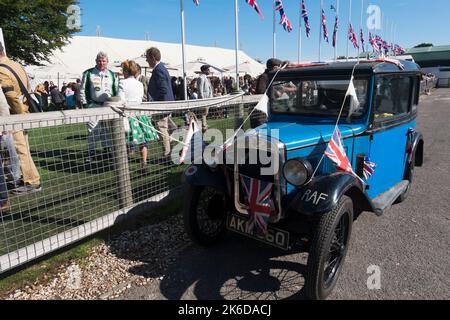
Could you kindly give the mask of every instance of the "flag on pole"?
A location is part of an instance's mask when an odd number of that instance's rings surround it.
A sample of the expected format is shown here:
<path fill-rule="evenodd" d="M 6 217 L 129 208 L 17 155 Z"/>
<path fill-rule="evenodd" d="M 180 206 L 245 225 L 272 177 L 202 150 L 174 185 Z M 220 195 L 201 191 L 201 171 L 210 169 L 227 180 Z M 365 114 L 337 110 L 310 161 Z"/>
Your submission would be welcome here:
<path fill-rule="evenodd" d="M 308 13 L 306 7 L 305 2 L 306 1 L 302 0 L 302 16 L 304 20 L 305 24 L 306 34 L 308 38 L 310 37 L 311 29 L 309 23 Z"/>
<path fill-rule="evenodd" d="M 333 47 L 336 47 L 337 41 L 338 24 L 339 20 L 338 22 L 338 16 L 336 15 L 335 19 L 335 23 L 332 42 Z"/>
<path fill-rule="evenodd" d="M 406 52 L 406 50 L 400 46 L 396 44 L 394 46 L 394 52 L 397 54 L 405 54 Z"/>
<path fill-rule="evenodd" d="M 372 46 L 374 51 L 378 54 L 380 54 L 380 47 L 379 47 L 377 42 L 375 38 L 373 38 L 371 32 L 369 32 L 369 41 Z"/>
<path fill-rule="evenodd" d="M 259 15 L 261 18 L 261 20 L 264 20 L 264 16 L 263 16 L 257 3 L 256 0 L 245 0 Z"/>
<path fill-rule="evenodd" d="M 326 150 L 325 155 L 334 163 L 338 170 L 343 171 L 359 179 L 363 183 L 362 179 L 354 172 L 351 164 L 347 156 L 345 149 L 344 149 L 342 137 L 337 125 L 336 128 Z"/>
<path fill-rule="evenodd" d="M 324 10 L 322 8 L 322 23 L 324 35 L 322 36 L 324 36 L 324 40 L 327 42 L 329 42 L 329 38 L 326 22 L 326 18 Z"/>
<path fill-rule="evenodd" d="M 188 152 L 191 148 L 191 163 L 193 160 L 193 156 L 192 158 L 193 150 L 193 145 L 195 145 L 196 141 L 196 137 L 200 134 L 200 130 L 193 116 L 190 120 L 189 126 L 184 142 L 184 146 L 181 152 L 180 157 L 180 164 L 181 164 L 185 163 Z"/>
<path fill-rule="evenodd" d="M 193 0 L 194 4 L 197 6 L 199 6 L 199 0 Z"/>
<path fill-rule="evenodd" d="M 352 43 L 354 47 L 355 48 L 359 49 L 359 46 L 356 35 L 353 30 L 352 25 L 350 22 L 348 34 L 349 39 Z"/>
<path fill-rule="evenodd" d="M 364 35 L 362 27 L 360 30 L 360 39 L 362 47 L 362 51 L 365 52 L 365 42 Z"/>
<path fill-rule="evenodd" d="M 287 32 L 291 32 L 292 30 L 292 25 L 290 21 L 287 17 L 284 10 L 284 7 L 281 0 L 277 0 L 275 3 L 275 10 L 280 12 L 280 14 L 281 18 L 280 23 Z"/>

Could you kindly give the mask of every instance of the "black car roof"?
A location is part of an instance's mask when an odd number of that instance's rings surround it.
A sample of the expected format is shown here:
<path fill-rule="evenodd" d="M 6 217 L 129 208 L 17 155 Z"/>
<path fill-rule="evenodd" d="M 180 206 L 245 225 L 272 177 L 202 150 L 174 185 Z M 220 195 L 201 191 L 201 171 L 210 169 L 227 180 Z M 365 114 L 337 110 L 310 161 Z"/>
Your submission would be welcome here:
<path fill-rule="evenodd" d="M 356 61 L 348 61 L 343 62 L 322 63 L 303 65 L 293 65 L 281 71 L 277 77 L 295 77 L 299 76 L 338 75 L 351 75 L 353 69 L 358 62 Z M 404 60 L 398 60 L 403 67 L 402 68 L 392 62 L 377 60 L 361 60 L 355 70 L 355 75 L 369 75 L 387 73 L 420 73 L 420 67 L 415 63 Z"/>

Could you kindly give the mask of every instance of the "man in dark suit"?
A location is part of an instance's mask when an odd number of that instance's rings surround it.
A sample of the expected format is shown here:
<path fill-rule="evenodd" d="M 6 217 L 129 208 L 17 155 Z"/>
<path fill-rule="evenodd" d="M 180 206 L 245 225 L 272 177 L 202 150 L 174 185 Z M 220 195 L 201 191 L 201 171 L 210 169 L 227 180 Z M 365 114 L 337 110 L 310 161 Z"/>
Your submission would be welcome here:
<path fill-rule="evenodd" d="M 162 62 L 161 64 L 161 53 L 159 49 L 153 47 L 147 50 L 146 55 L 147 61 L 152 69 L 152 76 L 149 82 L 148 89 L 148 101 L 175 101 L 171 83 L 171 78 L 166 68 Z M 170 114 L 163 116 L 157 123 L 158 128 L 161 133 L 164 147 L 164 157 L 162 160 L 169 162 L 170 158 L 171 148 L 169 130 L 169 120 Z"/>

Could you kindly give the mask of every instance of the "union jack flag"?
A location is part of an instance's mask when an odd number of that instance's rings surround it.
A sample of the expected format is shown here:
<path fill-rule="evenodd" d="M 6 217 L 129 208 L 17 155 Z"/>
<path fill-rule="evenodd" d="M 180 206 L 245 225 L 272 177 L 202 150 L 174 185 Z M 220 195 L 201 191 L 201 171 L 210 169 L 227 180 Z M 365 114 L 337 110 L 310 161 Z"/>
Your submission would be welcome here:
<path fill-rule="evenodd" d="M 362 182 L 363 182 L 361 178 L 354 172 L 343 145 L 342 136 L 337 126 L 336 128 L 326 150 L 325 154 L 336 166 L 338 170 L 346 172 L 353 176 L 357 178 Z"/>
<path fill-rule="evenodd" d="M 199 6 L 199 0 L 193 0 L 194 4 L 197 6 Z"/>
<path fill-rule="evenodd" d="M 337 38 L 338 26 L 338 17 L 336 14 L 335 23 L 332 42 L 333 47 L 336 47 Z"/>
<path fill-rule="evenodd" d="M 256 0 L 244 0 L 258 13 L 262 20 L 264 20 L 264 16 L 263 16 L 257 3 Z"/>
<path fill-rule="evenodd" d="M 379 54 L 380 52 L 380 48 L 375 38 L 373 38 L 371 33 L 369 31 L 369 41 L 371 44 L 375 52 Z"/>
<path fill-rule="evenodd" d="M 260 233 L 267 234 L 269 220 L 270 220 L 272 210 L 271 201 L 272 203 L 271 196 L 273 189 L 273 184 L 268 182 L 258 180 L 242 175 L 240 176 L 245 195 L 248 199 L 248 203 L 250 215 L 250 219 L 247 224 L 247 233 L 256 234 Z"/>
<path fill-rule="evenodd" d="M 360 30 L 360 39 L 362 47 L 362 51 L 365 52 L 365 45 L 364 34 L 362 28 Z"/>
<path fill-rule="evenodd" d="M 352 43 L 354 47 L 355 48 L 359 49 L 359 46 L 356 35 L 353 30 L 352 24 L 349 25 L 348 35 L 349 39 Z"/>
<path fill-rule="evenodd" d="M 329 38 L 326 22 L 326 18 L 324 10 L 322 8 L 322 23 L 324 35 L 323 35 L 324 37 L 324 41 L 325 39 L 328 43 L 329 42 Z"/>
<path fill-rule="evenodd" d="M 306 34 L 308 38 L 310 37 L 311 29 L 309 23 L 308 13 L 306 7 L 304 0 L 302 0 L 302 16 L 304 20 L 305 24 Z"/>
<path fill-rule="evenodd" d="M 363 170 L 363 174 L 366 181 L 370 179 L 370 178 L 375 172 L 375 170 L 377 166 L 374 162 L 371 161 L 369 157 L 365 157 L 364 161 Z"/>
<path fill-rule="evenodd" d="M 406 52 L 406 50 L 400 46 L 396 44 L 394 46 L 394 50 L 396 54 L 405 54 Z"/>
<path fill-rule="evenodd" d="M 281 0 L 277 0 L 275 3 L 275 10 L 280 12 L 280 14 L 281 18 L 280 23 L 287 32 L 291 32 L 292 30 L 292 25 L 290 21 L 287 17 L 284 10 L 284 7 Z"/>

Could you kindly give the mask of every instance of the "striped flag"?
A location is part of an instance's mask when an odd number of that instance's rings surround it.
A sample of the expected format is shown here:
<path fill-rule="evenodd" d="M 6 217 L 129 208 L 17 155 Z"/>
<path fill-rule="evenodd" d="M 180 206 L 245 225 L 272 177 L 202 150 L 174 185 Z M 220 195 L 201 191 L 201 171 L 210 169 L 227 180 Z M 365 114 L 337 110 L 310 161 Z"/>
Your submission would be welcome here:
<path fill-rule="evenodd" d="M 280 12 L 280 14 L 281 18 L 280 23 L 287 32 L 291 32 L 292 30 L 292 25 L 289 19 L 288 19 L 284 10 L 284 7 L 281 0 L 277 0 L 275 3 L 275 10 Z"/>
<path fill-rule="evenodd" d="M 371 178 L 370 177 L 374 175 L 377 165 L 373 162 L 371 161 L 369 157 L 365 157 L 364 159 L 363 170 L 363 174 L 366 181 L 367 181 Z"/>
<path fill-rule="evenodd" d="M 336 125 L 336 128 L 326 150 L 325 155 L 334 163 L 338 170 L 346 172 L 351 175 L 359 179 L 363 183 L 362 179 L 354 172 L 343 145 L 342 137 L 338 127 Z"/>
<path fill-rule="evenodd" d="M 193 0 L 194 4 L 197 6 L 199 6 L 199 0 Z"/>
<path fill-rule="evenodd" d="M 360 39 L 362 47 L 362 51 L 365 52 L 365 43 L 363 30 L 361 27 L 360 32 Z"/>
<path fill-rule="evenodd" d="M 335 23 L 332 42 L 333 47 L 336 47 L 337 38 L 338 26 L 338 17 L 336 14 Z"/>
<path fill-rule="evenodd" d="M 327 42 L 329 42 L 329 38 L 326 22 L 326 18 L 324 10 L 322 8 L 322 23 L 324 35 L 322 36 L 324 36 L 324 40 Z"/>
<path fill-rule="evenodd" d="M 258 13 L 262 20 L 264 20 L 264 16 L 262 14 L 256 1 L 257 0 L 244 0 Z"/>
<path fill-rule="evenodd" d="M 380 47 L 379 47 L 377 42 L 375 38 L 373 38 L 371 33 L 369 31 L 369 41 L 371 44 L 375 52 L 379 54 L 380 52 Z"/>
<path fill-rule="evenodd" d="M 354 47 L 355 48 L 359 49 L 359 46 L 356 35 L 353 30 L 352 24 L 349 25 L 348 35 L 349 39 L 352 43 Z"/>
<path fill-rule="evenodd" d="M 311 29 L 309 23 L 308 13 L 306 7 L 305 2 L 306 1 L 302 0 L 302 16 L 304 20 L 305 24 L 306 34 L 308 38 L 310 37 Z"/>

